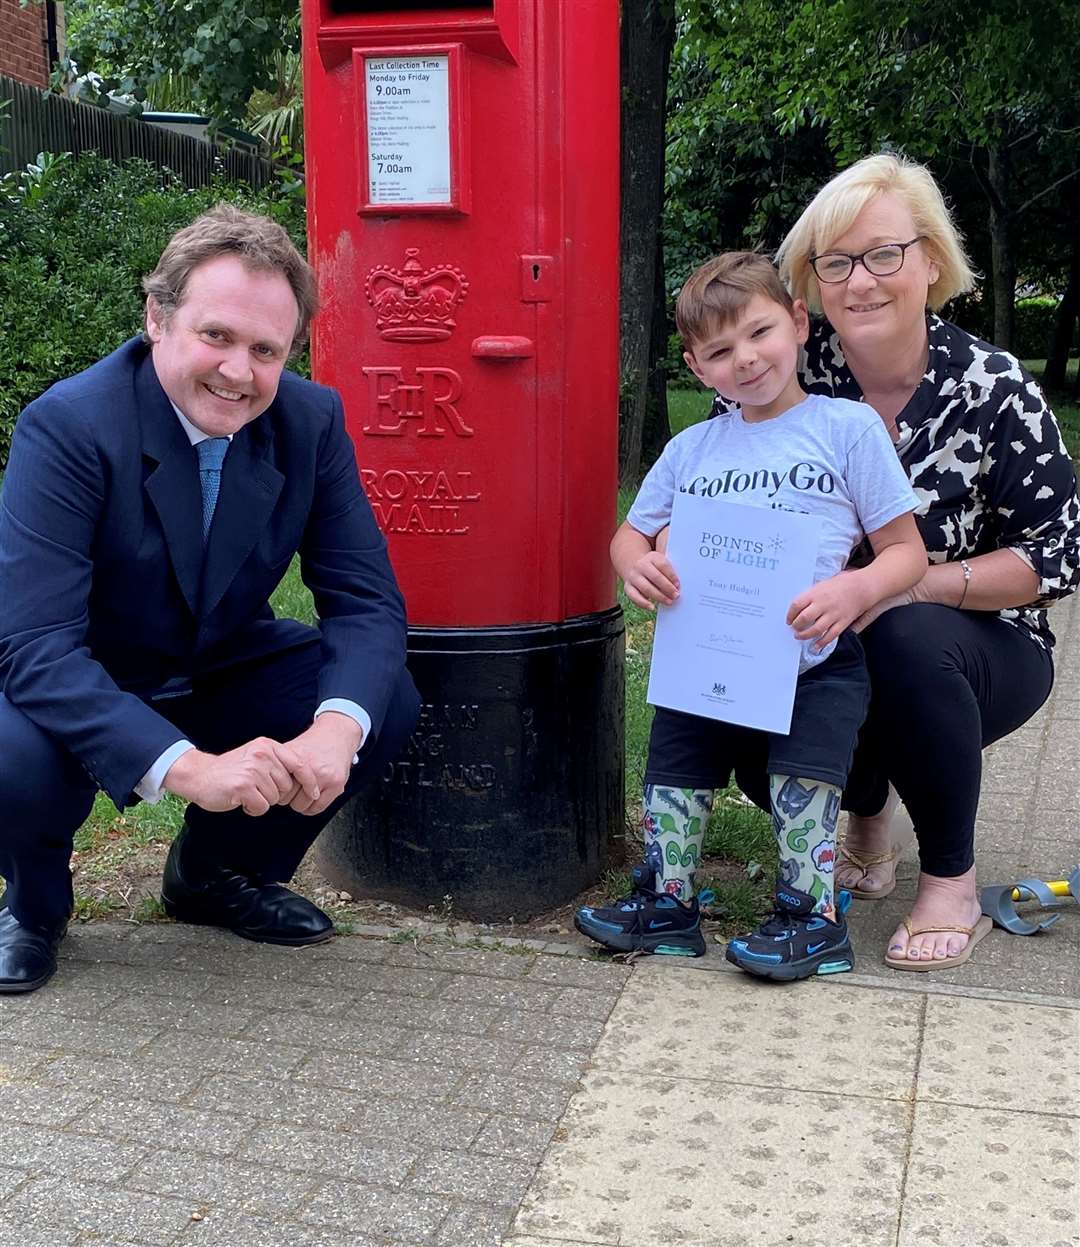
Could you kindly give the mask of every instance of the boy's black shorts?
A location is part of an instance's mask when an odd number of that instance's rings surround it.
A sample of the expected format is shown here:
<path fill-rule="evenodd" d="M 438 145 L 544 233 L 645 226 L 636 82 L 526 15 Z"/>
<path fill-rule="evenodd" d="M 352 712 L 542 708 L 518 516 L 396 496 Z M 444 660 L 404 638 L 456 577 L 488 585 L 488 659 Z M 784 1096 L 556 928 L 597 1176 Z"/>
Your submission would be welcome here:
<path fill-rule="evenodd" d="M 789 735 L 770 733 L 657 706 L 653 719 L 645 783 L 690 788 L 726 788 L 733 772 L 740 789 L 764 810 L 770 808 L 767 774 L 782 774 L 827 782 L 842 788 L 846 782 L 858 733 L 869 706 L 870 686 L 862 644 L 857 635 L 846 630 L 829 658 L 798 677 Z"/>

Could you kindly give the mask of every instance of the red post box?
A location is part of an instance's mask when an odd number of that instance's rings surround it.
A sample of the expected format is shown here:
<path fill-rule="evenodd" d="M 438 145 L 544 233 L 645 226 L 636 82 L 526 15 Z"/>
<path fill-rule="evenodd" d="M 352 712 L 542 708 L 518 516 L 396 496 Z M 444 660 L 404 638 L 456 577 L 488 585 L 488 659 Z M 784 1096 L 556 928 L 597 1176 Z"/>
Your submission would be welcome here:
<path fill-rule="evenodd" d="M 409 610 L 410 666 L 425 702 L 418 731 L 376 800 L 359 800 L 337 818 L 320 841 L 324 869 L 351 891 L 427 903 L 452 893 L 460 909 L 481 917 L 522 916 L 562 901 L 595 879 L 605 864 L 608 837 L 622 826 L 622 627 L 607 550 L 614 523 L 617 483 L 618 293 L 618 6 L 615 0 L 491 0 L 481 3 L 303 0 L 310 251 L 325 300 L 312 343 L 315 376 L 341 391 L 365 489 L 387 538 Z"/>

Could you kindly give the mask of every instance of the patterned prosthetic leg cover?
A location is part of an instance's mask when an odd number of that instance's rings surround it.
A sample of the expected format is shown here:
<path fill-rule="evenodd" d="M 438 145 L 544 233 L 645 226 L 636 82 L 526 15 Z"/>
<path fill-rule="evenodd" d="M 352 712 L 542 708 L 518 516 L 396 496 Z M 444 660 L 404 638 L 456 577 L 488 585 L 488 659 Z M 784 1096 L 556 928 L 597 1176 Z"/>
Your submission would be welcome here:
<path fill-rule="evenodd" d="M 778 842 L 780 863 L 780 882 L 809 894 L 814 900 L 814 912 L 835 921 L 834 874 L 837 823 L 840 810 L 841 789 L 824 781 L 799 779 L 792 776 L 769 774 L 773 821 Z"/>
<path fill-rule="evenodd" d="M 714 799 L 713 790 L 684 789 L 648 783 L 644 789 L 644 825 L 647 863 L 655 870 L 657 891 L 666 893 L 686 902 L 694 896 L 694 877 L 700 861 L 704 837 Z"/>

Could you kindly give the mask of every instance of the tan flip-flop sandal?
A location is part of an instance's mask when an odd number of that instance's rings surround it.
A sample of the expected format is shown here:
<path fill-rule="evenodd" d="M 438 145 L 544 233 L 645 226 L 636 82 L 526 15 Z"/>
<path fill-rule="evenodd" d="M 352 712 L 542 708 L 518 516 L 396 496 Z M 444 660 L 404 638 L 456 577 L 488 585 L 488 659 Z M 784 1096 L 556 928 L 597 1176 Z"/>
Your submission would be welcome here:
<path fill-rule="evenodd" d="M 972 927 L 948 925 L 939 925 L 921 928 L 912 928 L 909 915 L 902 920 L 910 938 L 921 934 L 943 932 L 955 932 L 969 936 L 968 944 L 959 954 L 941 959 L 913 960 L 906 957 L 900 958 L 891 958 L 887 952 L 884 959 L 886 965 L 896 970 L 921 972 L 948 969 L 961 965 L 968 961 L 973 950 L 979 942 L 993 927 L 992 920 L 983 914 Z"/>
<path fill-rule="evenodd" d="M 899 857 L 904 847 L 904 843 L 894 843 L 890 853 L 862 853 L 849 849 L 843 843 L 838 846 L 837 871 L 841 866 L 849 865 L 861 871 L 861 879 L 853 884 L 840 882 L 836 877 L 836 886 L 850 892 L 855 899 L 878 900 L 889 896 L 896 888 L 896 870 Z M 858 885 L 866 878 L 872 866 L 891 864 L 892 869 L 888 878 L 877 888 L 865 888 Z"/>
<path fill-rule="evenodd" d="M 843 839 L 838 845 L 837 871 L 841 866 L 849 865 L 862 873 L 854 885 L 840 882 L 834 871 L 834 878 L 837 887 L 847 889 L 855 899 L 878 900 L 888 897 L 896 888 L 896 872 L 898 860 L 908 841 L 908 837 L 901 836 L 892 840 L 889 853 L 865 853 L 849 848 Z M 879 888 L 865 888 L 858 885 L 867 878 L 870 867 L 886 864 L 892 866 L 889 875 Z M 883 813 L 890 824 L 893 820 L 901 804 L 898 794 L 890 783 Z"/>

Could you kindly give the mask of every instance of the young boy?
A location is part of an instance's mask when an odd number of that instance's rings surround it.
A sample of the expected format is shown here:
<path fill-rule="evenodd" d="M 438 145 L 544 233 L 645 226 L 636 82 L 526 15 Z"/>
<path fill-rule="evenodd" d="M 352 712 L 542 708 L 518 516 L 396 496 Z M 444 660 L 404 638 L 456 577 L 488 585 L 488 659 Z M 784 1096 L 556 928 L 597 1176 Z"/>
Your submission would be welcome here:
<path fill-rule="evenodd" d="M 671 440 L 649 473 L 611 545 L 612 560 L 631 602 L 650 610 L 679 596 L 678 575 L 656 540 L 669 523 L 675 491 L 724 497 L 740 503 L 822 516 L 822 535 L 813 585 L 793 601 L 786 617 L 802 647 L 790 733 L 784 736 L 656 707 L 643 792 L 647 860 L 633 871 L 634 893 L 611 907 L 580 909 L 575 920 L 579 930 L 611 949 L 701 956 L 705 950 L 693 881 L 716 788 L 726 787 L 733 772 L 746 793 L 772 812 L 781 861 L 774 914 L 758 931 L 730 942 L 726 958 L 751 973 L 783 980 L 852 969 L 854 961 L 843 912 L 834 898 L 835 834 L 841 795 L 870 694 L 861 643 L 850 626 L 875 606 L 922 579 L 927 557 L 912 514 L 917 501 L 880 417 L 866 404 L 805 394 L 795 367 L 809 328 L 806 306 L 790 298 L 772 264 L 760 254 L 741 252 L 716 256 L 692 274 L 679 296 L 675 313 L 686 362 L 699 381 L 739 407 L 687 429 Z M 874 561 L 859 570 L 843 570 L 864 532 L 874 550 Z"/>

